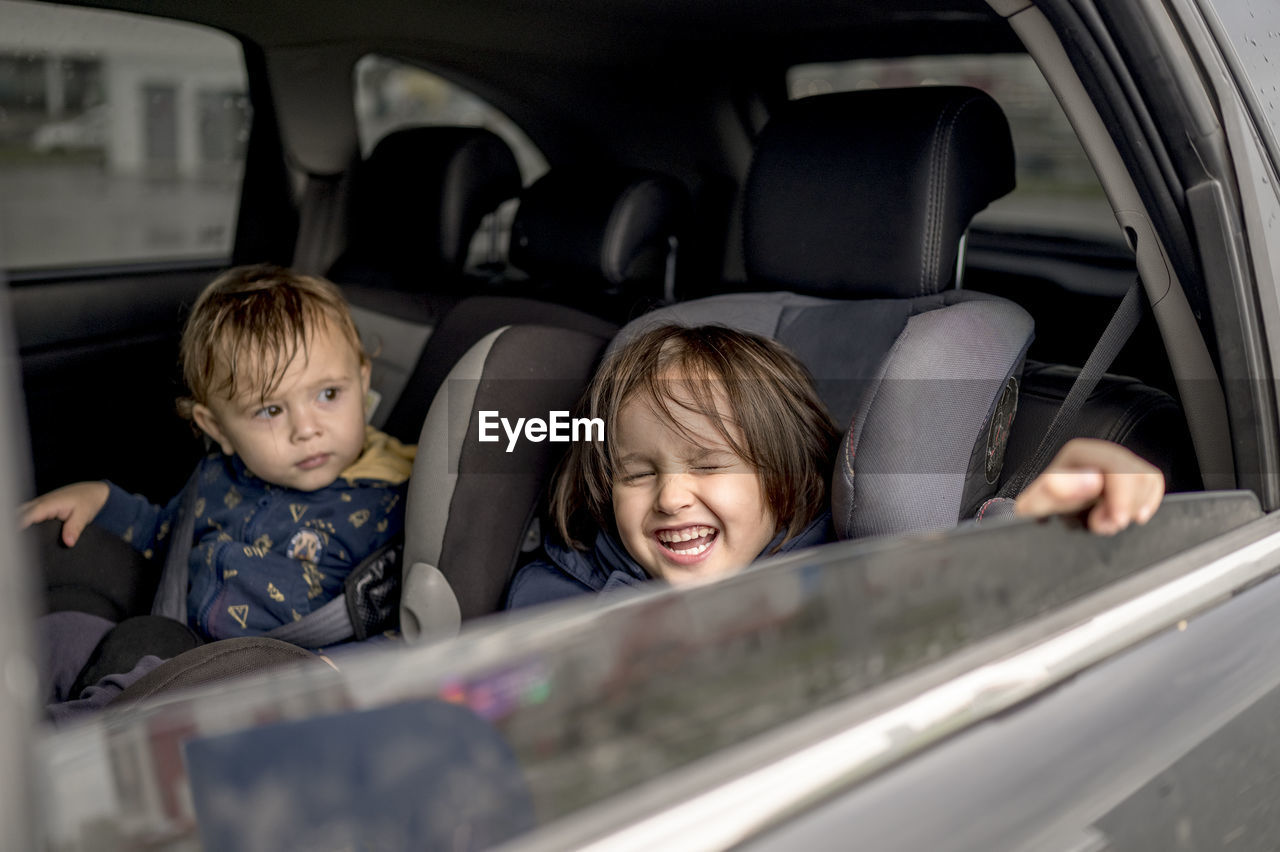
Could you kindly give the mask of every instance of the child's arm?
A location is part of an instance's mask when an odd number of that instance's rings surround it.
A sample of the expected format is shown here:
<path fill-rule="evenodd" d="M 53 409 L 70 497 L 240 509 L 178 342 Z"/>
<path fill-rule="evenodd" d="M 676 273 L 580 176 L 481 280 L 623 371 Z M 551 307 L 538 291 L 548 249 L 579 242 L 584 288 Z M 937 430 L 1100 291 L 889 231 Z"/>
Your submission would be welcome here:
<path fill-rule="evenodd" d="M 69 547 L 74 546 L 88 524 L 93 523 L 121 537 L 137 550 L 150 558 L 168 542 L 163 540 L 178 509 L 181 493 L 165 507 L 155 505 L 141 495 L 130 494 L 112 483 L 102 481 L 76 483 L 47 493 L 20 506 L 19 528 L 43 521 L 56 519 L 63 521 L 62 540 Z"/>
<path fill-rule="evenodd" d="M 1134 523 L 1144 524 L 1158 509 L 1164 493 L 1164 477 L 1157 468 L 1117 444 L 1102 440 L 1077 438 L 1066 443 L 1043 472 L 1032 481 L 1017 499 L 1014 510 L 1017 515 L 1032 516 L 1079 512 L 1088 509 L 1087 525 L 1092 532 L 1111 535 Z"/>
<path fill-rule="evenodd" d="M 69 547 L 74 546 L 84 529 L 99 513 L 108 499 L 110 488 L 105 482 L 80 482 L 51 491 L 20 506 L 19 528 L 25 528 L 35 523 L 56 519 L 63 521 L 62 540 Z"/>

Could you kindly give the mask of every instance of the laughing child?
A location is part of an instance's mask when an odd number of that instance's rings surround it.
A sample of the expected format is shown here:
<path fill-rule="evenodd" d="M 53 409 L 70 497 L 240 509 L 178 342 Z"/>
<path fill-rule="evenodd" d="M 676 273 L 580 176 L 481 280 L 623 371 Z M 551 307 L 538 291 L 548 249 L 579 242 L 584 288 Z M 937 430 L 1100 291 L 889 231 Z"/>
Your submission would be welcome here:
<path fill-rule="evenodd" d="M 507 605 L 510 609 L 659 579 L 677 585 L 733 574 L 762 557 L 830 541 L 829 485 L 837 433 L 802 364 L 784 348 L 770 339 L 717 326 L 687 327 L 668 325 L 641 334 L 608 357 L 583 395 L 584 414 L 605 420 L 606 441 L 573 443 L 553 486 L 549 510 L 555 529 L 544 544 L 546 558 L 520 568 L 509 587 Z M 1014 506 L 1017 514 L 1037 515 L 1088 510 L 1088 526 L 1096 532 L 1113 533 L 1135 521 L 1145 524 L 1163 499 L 1163 477 L 1157 469 L 1116 444 L 1078 438 L 1065 445 L 1046 470 L 1027 487 Z"/>

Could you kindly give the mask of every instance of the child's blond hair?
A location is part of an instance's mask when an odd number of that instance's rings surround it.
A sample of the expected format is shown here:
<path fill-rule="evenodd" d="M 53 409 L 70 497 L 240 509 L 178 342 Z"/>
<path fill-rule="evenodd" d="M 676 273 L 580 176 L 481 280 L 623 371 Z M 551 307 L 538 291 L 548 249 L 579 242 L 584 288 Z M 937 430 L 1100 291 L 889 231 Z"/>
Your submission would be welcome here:
<path fill-rule="evenodd" d="M 833 452 L 838 434 L 804 366 L 782 346 L 767 338 L 719 326 L 690 327 L 666 325 L 647 330 L 609 355 L 592 380 L 578 406 L 584 416 L 605 420 L 605 442 L 574 442 L 557 473 L 550 500 L 550 516 L 563 540 L 581 551 L 589 547 L 588 529 L 612 526 L 611 497 L 617 466 L 613 451 L 617 417 L 625 405 L 638 395 L 677 430 L 684 431 L 672 410 L 679 408 L 707 417 L 723 443 L 759 473 L 765 503 L 785 531 L 784 541 L 794 537 L 826 510 Z M 678 382 L 678 393 L 672 393 L 671 381 Z M 683 436 L 700 444 L 699 435 Z"/>
<path fill-rule="evenodd" d="M 316 329 L 327 326 L 348 341 L 364 366 L 369 362 L 345 300 L 335 285 L 320 277 L 305 275 L 269 263 L 231 268 L 211 282 L 197 298 L 182 335 L 179 353 L 189 397 L 178 401 L 179 412 L 189 419 L 193 403 L 206 405 L 213 396 L 230 400 L 251 396 L 262 402 L 275 391 L 292 361 L 300 352 L 305 356 Z"/>

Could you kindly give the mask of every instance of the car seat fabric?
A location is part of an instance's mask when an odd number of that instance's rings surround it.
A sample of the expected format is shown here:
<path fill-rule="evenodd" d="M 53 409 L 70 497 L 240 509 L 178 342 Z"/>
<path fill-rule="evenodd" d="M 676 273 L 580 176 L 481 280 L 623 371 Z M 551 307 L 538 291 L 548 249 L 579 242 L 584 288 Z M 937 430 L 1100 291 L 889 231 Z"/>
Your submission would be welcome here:
<path fill-rule="evenodd" d="M 948 527 L 972 513 L 994 490 L 1000 469 L 999 458 L 1008 432 L 1008 422 L 992 426 L 1006 388 L 1017 373 L 1032 335 L 1031 317 L 1013 303 L 980 294 L 950 291 L 914 300 L 836 301 L 790 293 L 736 294 L 709 297 L 655 311 L 620 331 L 614 346 L 655 325 L 671 322 L 687 325 L 717 323 L 771 337 L 791 349 L 812 372 L 816 389 L 838 424 L 848 424 L 833 480 L 833 521 L 841 538 Z"/>
<path fill-rule="evenodd" d="M 388 409 L 383 430 L 405 441 L 414 441 L 418 436 L 429 406 L 453 367 L 472 345 L 491 332 L 506 325 L 531 324 L 566 328 L 605 338 L 612 337 L 618 326 L 599 317 L 562 305 L 519 297 L 481 295 L 464 299 L 446 314 L 417 356 L 417 361 L 397 400 L 383 400 Z"/>
<path fill-rule="evenodd" d="M 264 637 L 236 637 L 200 646 L 167 660 L 152 668 L 121 691 L 109 704 L 114 709 L 129 709 L 157 694 L 240 677 L 283 665 L 323 665 L 322 659 L 313 653 L 286 642 Z"/>
<path fill-rule="evenodd" d="M 385 135 L 366 159 L 354 167 L 350 190 L 347 248 L 328 270 L 328 277 L 343 288 L 357 326 L 374 361 L 373 387 L 386 401 L 375 414 L 373 424 L 381 426 L 409 378 L 423 346 L 444 313 L 471 290 L 463 274 L 471 239 L 485 216 L 519 193 L 523 182 L 513 153 L 501 138 L 484 129 L 461 127 L 412 127 Z"/>
<path fill-rule="evenodd" d="M 787 104 L 762 131 L 747 183 L 743 221 L 747 272 L 753 286 L 781 286 L 792 292 L 734 294 L 697 300 L 656 311 L 620 331 L 614 347 L 653 324 L 715 322 L 769 336 L 789 347 L 811 369 L 818 392 L 838 423 L 848 425 L 833 481 L 833 520 L 841 538 L 947 527 L 973 511 L 994 491 L 1016 394 L 1016 379 L 1034 327 L 1023 309 L 998 297 L 951 289 L 961 237 L 973 214 L 1013 187 L 1013 150 L 1004 116 L 987 95 L 961 86 L 846 93 L 804 99 Z"/>
<path fill-rule="evenodd" d="M 546 439 L 510 440 L 504 428 L 496 428 L 497 438 L 489 442 L 480 441 L 480 411 L 515 423 L 520 417 L 547 420 L 557 411 L 570 414 L 609 338 L 567 329 L 538 326 L 512 326 L 495 330 L 476 343 L 454 368 L 433 401 L 422 428 L 419 453 L 409 485 L 401 610 L 401 632 L 410 640 L 452 634 L 460 621 L 496 610 L 547 481 L 567 445 Z"/>

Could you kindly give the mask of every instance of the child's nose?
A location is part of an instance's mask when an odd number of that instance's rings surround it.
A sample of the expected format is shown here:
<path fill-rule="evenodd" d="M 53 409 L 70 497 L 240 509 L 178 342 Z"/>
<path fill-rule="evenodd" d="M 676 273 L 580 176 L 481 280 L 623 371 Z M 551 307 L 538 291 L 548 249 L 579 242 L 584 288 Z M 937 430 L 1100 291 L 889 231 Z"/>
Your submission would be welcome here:
<path fill-rule="evenodd" d="M 683 474 L 664 474 L 659 476 L 659 486 L 655 499 L 655 509 L 664 514 L 673 514 L 688 506 L 692 503 L 692 493 L 688 486 L 687 475 Z"/>
<path fill-rule="evenodd" d="M 309 412 L 304 412 L 295 416 L 292 421 L 293 431 L 293 436 L 295 440 L 304 441 L 314 437 L 319 434 L 320 430 L 319 420 Z"/>

